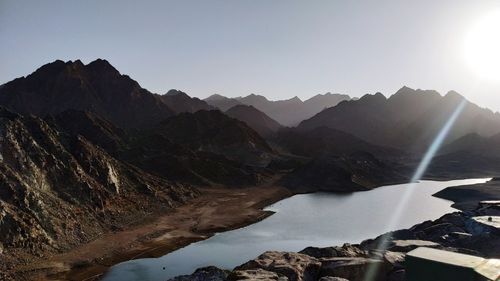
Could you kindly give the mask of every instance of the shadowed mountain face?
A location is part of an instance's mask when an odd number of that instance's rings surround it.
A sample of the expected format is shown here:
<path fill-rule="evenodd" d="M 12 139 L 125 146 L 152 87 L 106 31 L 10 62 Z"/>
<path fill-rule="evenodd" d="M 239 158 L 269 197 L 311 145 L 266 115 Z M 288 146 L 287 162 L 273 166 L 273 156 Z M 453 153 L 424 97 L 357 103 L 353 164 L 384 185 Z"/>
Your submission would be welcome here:
<path fill-rule="evenodd" d="M 395 149 L 374 145 L 360 139 L 348 133 L 325 127 L 319 127 L 306 132 L 295 129 L 281 129 L 274 140 L 281 147 L 292 154 L 309 157 L 318 157 L 326 155 L 334 155 L 339 156 L 344 155 L 350 155 L 357 152 L 367 152 L 379 157 L 390 158 L 402 156 L 402 152 Z"/>
<path fill-rule="evenodd" d="M 138 83 L 127 76 L 121 74 L 105 60 L 99 59 L 84 66 L 80 60 L 64 62 L 59 60 L 43 66 L 28 76 L 16 79 L 3 85 L 0 89 L 0 104 L 16 112 L 24 114 L 28 113 L 43 117 L 50 114 L 56 114 L 71 109 L 92 111 L 108 119 L 118 126 L 125 128 L 138 128 L 147 127 L 175 114 L 159 97 L 140 87 Z"/>
<path fill-rule="evenodd" d="M 237 105 L 224 112 L 229 116 L 244 122 L 262 136 L 266 138 L 270 137 L 275 133 L 282 127 L 279 123 L 272 119 L 264 113 L 252 106 L 244 105 Z"/>
<path fill-rule="evenodd" d="M 45 120 L 52 127 L 60 132 L 70 135 L 81 135 L 94 144 L 99 146 L 115 157 L 116 155 L 127 146 L 127 141 L 128 137 L 125 131 L 117 127 L 109 121 L 90 111 L 80 111 L 70 109 L 55 115 L 48 116 Z"/>
<path fill-rule="evenodd" d="M 440 154 L 444 154 L 462 152 L 466 151 L 477 155 L 490 156 L 500 157 L 500 134 L 497 134 L 490 137 L 484 137 L 476 133 L 471 133 L 460 138 L 449 144 L 445 146 L 441 149 Z"/>
<path fill-rule="evenodd" d="M 271 101 L 263 96 L 252 94 L 245 97 L 233 98 L 229 98 L 218 95 L 214 95 L 204 100 L 208 103 L 224 111 L 225 111 L 234 106 L 240 104 L 250 105 L 261 111 L 281 124 L 287 126 L 294 126 L 303 120 L 311 117 L 324 109 L 337 105 L 339 102 L 350 99 L 350 97 L 346 95 L 328 93 L 323 95 L 317 95 L 305 101 L 302 101 L 297 97 L 287 100 Z"/>
<path fill-rule="evenodd" d="M 193 98 L 189 96 L 185 93 L 181 91 L 172 89 L 165 94 L 160 96 L 160 99 L 170 108 L 177 113 L 188 112 L 192 113 L 201 110 L 212 110 L 217 108 L 210 105 L 204 101 L 197 98 Z"/>
<path fill-rule="evenodd" d="M 304 165 L 297 168 L 282 178 L 281 183 L 290 189 L 299 192 L 328 191 L 344 192 L 361 191 L 365 191 L 383 185 L 407 182 L 409 178 L 396 169 L 393 163 L 386 162 L 376 158 L 372 154 L 364 152 L 359 152 L 349 155 L 340 156 L 330 155 L 324 155 L 313 159 Z"/>
<path fill-rule="evenodd" d="M 209 152 L 197 151 L 191 149 L 185 145 L 176 143 L 157 133 L 155 129 L 125 132 L 108 121 L 91 112 L 85 112 L 74 110 L 69 110 L 47 118 L 47 122 L 63 134 L 68 135 L 81 135 L 94 144 L 102 148 L 116 158 L 139 167 L 148 172 L 162 177 L 168 180 L 200 185 L 222 184 L 227 186 L 242 185 L 254 185 L 258 183 L 262 173 L 237 161 L 232 161 L 221 155 Z"/>
<path fill-rule="evenodd" d="M 372 95 L 366 95 L 359 100 L 342 102 L 337 106 L 323 111 L 311 118 L 302 122 L 297 128 L 305 131 L 324 126 L 346 132 L 371 143 L 399 148 L 410 149 L 414 151 L 421 151 L 427 148 L 430 143 L 440 130 L 463 99 L 458 93 L 450 92 L 443 97 L 434 91 L 415 90 L 404 87 L 388 99 L 379 93 Z M 452 141 L 469 133 L 476 133 L 487 136 L 493 135 L 500 132 L 500 115 L 468 102 L 458 118 L 445 143 Z"/>
<path fill-rule="evenodd" d="M 159 208 L 171 208 L 195 196 L 197 192 L 188 186 L 172 183 L 116 159 L 81 135 L 63 134 L 53 128 L 46 122 L 36 117 L 18 115 L 0 107 L 0 222 L 1 247 L 19 247 L 33 254 L 42 249 L 61 250 L 91 240 L 101 233 L 128 221 L 133 216 L 140 216 Z"/>
<path fill-rule="evenodd" d="M 181 144 L 193 150 L 210 152 L 223 155 L 228 158 L 248 164 L 259 165 L 267 165 L 268 159 L 273 153 L 271 149 L 262 137 L 256 132 L 244 123 L 235 119 L 231 118 L 217 110 L 207 111 L 202 110 L 195 113 L 183 113 L 164 120 L 154 131 L 175 143 Z"/>

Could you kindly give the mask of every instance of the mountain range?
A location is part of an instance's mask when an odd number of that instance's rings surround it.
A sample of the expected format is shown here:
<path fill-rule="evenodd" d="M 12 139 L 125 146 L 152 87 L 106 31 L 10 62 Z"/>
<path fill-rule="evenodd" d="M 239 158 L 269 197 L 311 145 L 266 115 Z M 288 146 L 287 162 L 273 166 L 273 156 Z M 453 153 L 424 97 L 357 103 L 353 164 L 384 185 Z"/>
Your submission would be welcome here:
<path fill-rule="evenodd" d="M 423 90 L 414 90 L 408 87 L 404 87 L 388 98 L 379 93 L 372 95 L 366 95 L 358 100 L 341 102 L 338 106 L 326 109 L 307 120 L 302 121 L 296 129 L 306 131 L 320 127 L 327 127 L 349 133 L 357 137 L 374 144 L 413 151 L 423 151 L 428 147 L 434 138 L 449 119 L 453 112 L 465 98 L 452 90 L 443 97 L 435 91 Z M 474 133 L 487 137 L 500 133 L 500 115 L 465 100 L 465 106 L 444 142 L 449 143 L 467 134 Z"/>
<path fill-rule="evenodd" d="M 205 99 L 207 103 L 224 111 L 226 111 L 236 105 L 248 105 L 253 107 L 264 113 L 284 126 L 295 126 L 300 122 L 313 116 L 326 108 L 332 107 L 345 100 L 351 100 L 348 95 L 325 93 L 327 94 L 313 96 L 312 98 L 303 101 L 296 97 L 286 100 L 271 101 L 263 96 L 252 94 L 245 97 L 229 98 L 218 95 L 213 95 Z"/>
<path fill-rule="evenodd" d="M 405 86 L 388 98 L 380 93 L 366 95 L 357 100 L 338 94 L 317 95 L 305 101 L 295 98 L 275 102 L 254 94 L 245 97 L 231 98 L 215 95 L 203 100 L 194 98 L 179 90 L 171 90 L 161 96 L 146 90 L 130 77 L 121 73 L 105 60 L 99 59 L 88 64 L 78 61 L 57 61 L 44 65 L 31 74 L 0 85 L 0 223 L 0 253 L 5 249 L 15 249 L 29 255 L 63 251 L 90 240 L 100 233 L 110 231 L 154 211 L 171 209 L 196 197 L 207 187 L 236 188 L 272 183 L 287 188 L 293 193 L 323 191 L 350 192 L 368 190 L 382 185 L 407 181 L 427 148 L 460 104 L 465 104 L 424 177 L 441 179 L 493 176 L 500 170 L 500 114 L 478 106 L 452 91 L 443 96 L 433 90 L 415 90 Z"/>

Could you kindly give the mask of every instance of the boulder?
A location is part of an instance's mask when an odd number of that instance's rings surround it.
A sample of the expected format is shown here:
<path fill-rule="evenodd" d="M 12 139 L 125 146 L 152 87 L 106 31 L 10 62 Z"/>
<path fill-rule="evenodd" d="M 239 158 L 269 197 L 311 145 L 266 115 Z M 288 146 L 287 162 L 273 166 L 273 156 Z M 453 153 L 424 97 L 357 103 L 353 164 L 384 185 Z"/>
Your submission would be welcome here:
<path fill-rule="evenodd" d="M 209 267 L 200 268 L 196 270 L 193 274 L 189 275 L 183 275 L 172 278 L 167 281 L 225 281 L 229 273 L 229 271 L 218 268 L 214 266 L 207 266 Z"/>
<path fill-rule="evenodd" d="M 235 268 L 235 270 L 241 270 L 262 269 L 276 273 L 287 277 L 291 281 L 317 281 L 321 265 L 318 259 L 304 254 L 289 252 L 268 251 L 262 254 L 257 258 Z"/>
<path fill-rule="evenodd" d="M 287 277 L 283 276 L 279 276 L 277 273 L 264 270 L 259 268 L 259 269 L 240 270 L 236 270 L 230 273 L 226 280 L 229 281 L 245 280 L 250 281 L 261 281 L 259 280 L 266 281 L 272 280 L 279 281 L 286 281 L 290 280 Z"/>
<path fill-rule="evenodd" d="M 342 246 L 318 248 L 319 247 L 308 247 L 299 252 L 300 253 L 308 255 L 314 257 L 318 258 L 339 257 L 366 257 L 367 255 L 366 251 L 362 250 L 357 246 L 346 243 Z"/>
<path fill-rule="evenodd" d="M 398 252 L 387 251 L 383 254 L 383 258 L 384 262 L 385 262 L 394 268 L 402 268 L 404 267 L 405 255 L 404 253 Z"/>
<path fill-rule="evenodd" d="M 384 260 L 360 257 L 337 257 L 335 258 L 327 258 L 321 259 L 322 264 L 320 274 L 320 276 L 332 276 L 345 278 L 351 281 L 364 281 L 366 276 L 373 274 L 374 276 L 373 281 L 384 281 L 390 268 Z"/>

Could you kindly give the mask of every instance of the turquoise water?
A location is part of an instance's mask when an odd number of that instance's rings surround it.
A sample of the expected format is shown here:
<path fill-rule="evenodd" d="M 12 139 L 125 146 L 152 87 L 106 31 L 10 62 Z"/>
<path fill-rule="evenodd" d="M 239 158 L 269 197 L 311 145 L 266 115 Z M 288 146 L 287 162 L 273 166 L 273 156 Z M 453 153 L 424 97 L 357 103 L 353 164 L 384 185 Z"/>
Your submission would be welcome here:
<path fill-rule="evenodd" d="M 124 262 L 112 267 L 103 280 L 108 281 L 148 280 L 155 281 L 166 280 L 174 276 L 191 273 L 197 268 L 210 265 L 230 269 L 255 257 L 267 250 L 299 251 L 308 246 L 333 246 L 345 243 L 358 243 L 367 238 L 373 238 L 387 231 L 410 227 L 426 220 L 438 218 L 446 213 L 456 211 L 450 207 L 451 202 L 431 196 L 431 195 L 449 186 L 465 185 L 484 182 L 489 179 L 469 179 L 442 182 L 430 181 L 422 181 L 416 184 L 415 191 L 412 196 L 394 229 L 387 229 L 387 223 L 408 184 L 385 186 L 371 191 L 348 194 L 319 193 L 296 195 L 278 202 L 266 208 L 276 213 L 260 222 L 236 230 L 220 233 L 206 240 L 194 243 L 157 259 L 141 259 Z"/>

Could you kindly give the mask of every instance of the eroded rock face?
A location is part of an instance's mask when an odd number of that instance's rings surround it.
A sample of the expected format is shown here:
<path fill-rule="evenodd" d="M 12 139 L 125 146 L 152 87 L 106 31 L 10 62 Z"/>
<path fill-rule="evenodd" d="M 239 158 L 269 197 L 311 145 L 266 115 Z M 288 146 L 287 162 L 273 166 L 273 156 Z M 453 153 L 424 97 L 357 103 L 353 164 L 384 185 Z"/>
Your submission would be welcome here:
<path fill-rule="evenodd" d="M 321 248 L 315 247 L 308 247 L 298 253 L 305 254 L 314 257 L 318 258 L 339 257 L 367 257 L 367 252 L 363 250 L 356 246 L 347 243 L 342 246 L 328 247 Z"/>
<path fill-rule="evenodd" d="M 0 107 L 0 235 L 5 253 L 14 247 L 37 255 L 43 250 L 60 251 L 90 240 L 105 231 L 118 226 L 134 216 L 140 217 L 154 209 L 171 208 L 195 196 L 197 192 L 191 187 L 172 183 L 115 159 L 100 147 L 96 146 L 80 135 L 62 134 L 37 117 L 17 115 Z"/>
<path fill-rule="evenodd" d="M 303 254 L 290 252 L 285 252 L 269 251 L 264 253 L 255 259 L 248 262 L 237 267 L 235 270 L 244 270 L 261 269 L 279 274 L 287 277 L 291 281 L 314 281 L 318 279 L 321 265 L 321 262 L 315 258 Z"/>
<path fill-rule="evenodd" d="M 285 276 L 281 276 L 274 272 L 269 271 L 265 270 L 259 268 L 259 269 L 237 270 L 233 271 L 228 277 L 227 280 L 230 281 L 244 280 L 251 281 L 268 281 L 272 280 L 281 281 L 288 281 L 289 279 Z"/>

